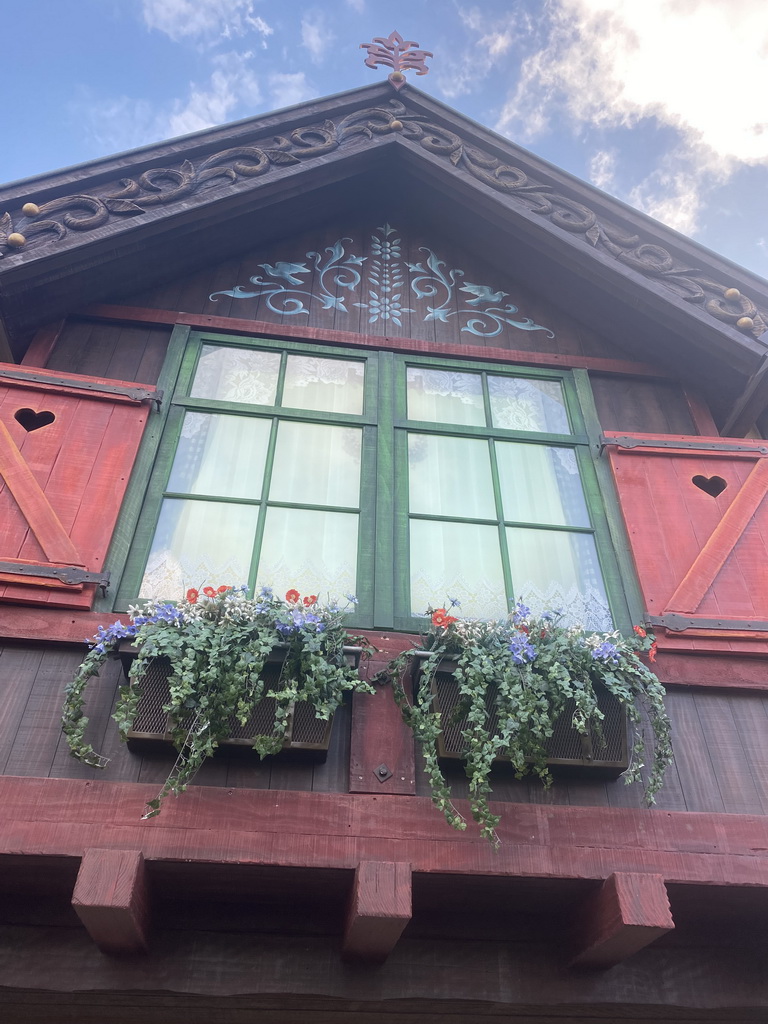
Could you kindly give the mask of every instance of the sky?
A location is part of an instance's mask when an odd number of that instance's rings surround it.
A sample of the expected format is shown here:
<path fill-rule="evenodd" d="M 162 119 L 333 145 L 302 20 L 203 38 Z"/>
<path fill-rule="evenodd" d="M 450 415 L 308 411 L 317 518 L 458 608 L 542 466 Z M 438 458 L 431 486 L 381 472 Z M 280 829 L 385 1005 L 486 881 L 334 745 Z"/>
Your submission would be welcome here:
<path fill-rule="evenodd" d="M 763 276 L 768 277 L 768 7 L 765 0 L 459 0 L 284 0 L 278 4 L 264 0 L 0 0 L 0 24 L 6 54 L 2 79 L 0 181 L 10 181 L 382 80 L 387 69 L 367 69 L 359 44 L 396 30 L 435 54 L 427 76 L 406 75 L 410 83 L 546 159 Z"/>

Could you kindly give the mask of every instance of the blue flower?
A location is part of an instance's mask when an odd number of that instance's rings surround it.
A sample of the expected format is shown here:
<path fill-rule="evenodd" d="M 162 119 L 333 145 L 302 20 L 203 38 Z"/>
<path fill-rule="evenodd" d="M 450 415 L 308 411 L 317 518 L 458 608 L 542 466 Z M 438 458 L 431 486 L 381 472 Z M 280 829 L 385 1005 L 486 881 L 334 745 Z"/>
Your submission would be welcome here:
<path fill-rule="evenodd" d="M 512 616 L 512 620 L 515 625 L 518 625 L 526 620 L 530 615 L 530 608 L 523 603 L 522 599 L 518 599 L 516 606 Z"/>
<path fill-rule="evenodd" d="M 514 637 L 508 646 L 513 662 L 518 665 L 534 661 L 537 652 L 524 633 L 518 636 Z"/>
<path fill-rule="evenodd" d="M 346 597 L 347 601 L 356 606 L 359 602 L 355 595 L 351 594 L 347 594 Z"/>
<path fill-rule="evenodd" d="M 605 641 L 591 650 L 591 657 L 595 660 L 600 660 L 610 664 L 619 664 L 620 660 L 620 655 L 618 647 L 609 641 Z"/>

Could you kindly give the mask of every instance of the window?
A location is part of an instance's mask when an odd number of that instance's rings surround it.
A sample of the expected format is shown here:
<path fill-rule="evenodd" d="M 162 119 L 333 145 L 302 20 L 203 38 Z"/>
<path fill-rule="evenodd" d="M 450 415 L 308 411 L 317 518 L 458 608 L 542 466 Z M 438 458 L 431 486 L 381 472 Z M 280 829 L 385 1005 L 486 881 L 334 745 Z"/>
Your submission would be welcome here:
<path fill-rule="evenodd" d="M 428 605 L 457 597 L 464 615 L 500 617 L 518 597 L 537 611 L 561 607 L 569 619 L 608 629 L 612 620 L 602 565 L 613 564 L 588 441 L 570 374 L 484 363 L 198 334 L 191 337 L 181 367 L 120 596 L 172 598 L 192 586 L 239 582 L 334 596 L 358 594 L 358 624 L 411 629 Z"/>

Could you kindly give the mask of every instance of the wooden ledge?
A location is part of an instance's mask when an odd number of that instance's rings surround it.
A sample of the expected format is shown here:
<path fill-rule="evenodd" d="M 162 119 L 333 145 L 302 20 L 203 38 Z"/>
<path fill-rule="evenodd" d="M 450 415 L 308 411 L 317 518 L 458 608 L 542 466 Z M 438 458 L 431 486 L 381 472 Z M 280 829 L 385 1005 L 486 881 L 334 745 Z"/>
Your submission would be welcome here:
<path fill-rule="evenodd" d="M 346 920 L 343 947 L 344 959 L 373 963 L 383 963 L 394 947 L 412 916 L 411 864 L 392 862 L 364 861 L 357 866 Z"/>

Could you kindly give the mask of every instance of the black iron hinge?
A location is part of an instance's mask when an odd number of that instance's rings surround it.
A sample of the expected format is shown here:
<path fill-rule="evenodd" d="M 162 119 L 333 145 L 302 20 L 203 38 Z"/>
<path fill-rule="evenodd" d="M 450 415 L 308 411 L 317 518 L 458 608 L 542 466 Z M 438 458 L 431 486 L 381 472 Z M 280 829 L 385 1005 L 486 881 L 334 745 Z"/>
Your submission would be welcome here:
<path fill-rule="evenodd" d="M 164 391 L 140 386 L 127 386 L 100 382 L 76 381 L 60 377 L 18 370 L 11 370 L 1 369 L 0 377 L 9 379 L 61 386 L 81 391 L 90 391 L 95 393 L 120 395 L 138 403 L 146 401 L 155 402 L 159 412 Z"/>
<path fill-rule="evenodd" d="M 668 613 L 661 616 L 648 618 L 648 622 L 655 627 L 661 627 L 676 632 L 697 628 L 728 631 L 751 632 L 768 632 L 768 621 L 731 619 L 721 618 L 717 619 L 690 617 L 675 613 Z"/>
<path fill-rule="evenodd" d="M 110 575 L 109 571 L 90 572 L 76 566 L 56 566 L 0 561 L 0 572 L 25 577 L 38 577 L 56 579 L 68 586 L 73 586 L 85 583 L 93 583 L 99 586 L 105 595 L 110 581 Z"/>
<path fill-rule="evenodd" d="M 601 435 L 600 440 L 600 449 L 601 453 L 608 445 L 625 449 L 632 449 L 640 447 L 721 452 L 749 452 L 758 455 L 768 455 L 768 446 L 764 445 L 744 444 L 724 441 L 720 442 L 709 440 L 705 441 L 670 439 L 655 439 L 641 438 L 631 435 L 619 435 L 608 437 Z"/>

